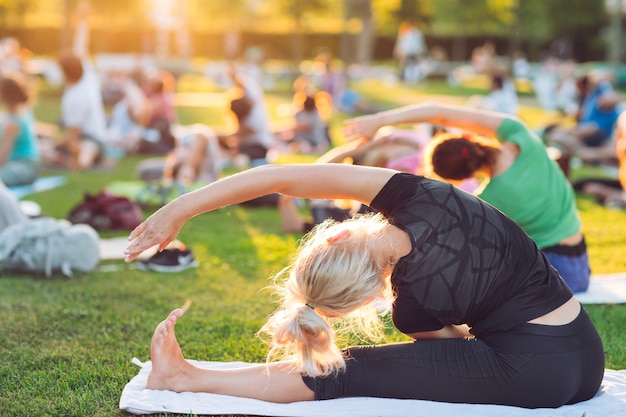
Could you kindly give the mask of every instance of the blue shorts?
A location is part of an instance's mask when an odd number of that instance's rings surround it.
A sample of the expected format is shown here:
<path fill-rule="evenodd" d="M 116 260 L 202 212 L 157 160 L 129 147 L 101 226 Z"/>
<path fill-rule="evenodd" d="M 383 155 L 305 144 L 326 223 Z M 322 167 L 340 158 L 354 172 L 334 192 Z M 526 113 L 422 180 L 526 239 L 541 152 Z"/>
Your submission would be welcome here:
<path fill-rule="evenodd" d="M 559 274 L 574 293 L 587 291 L 591 273 L 585 240 L 583 239 L 578 245 L 570 246 L 558 245 L 542 249 L 542 251 L 552 266 L 557 270 Z"/>

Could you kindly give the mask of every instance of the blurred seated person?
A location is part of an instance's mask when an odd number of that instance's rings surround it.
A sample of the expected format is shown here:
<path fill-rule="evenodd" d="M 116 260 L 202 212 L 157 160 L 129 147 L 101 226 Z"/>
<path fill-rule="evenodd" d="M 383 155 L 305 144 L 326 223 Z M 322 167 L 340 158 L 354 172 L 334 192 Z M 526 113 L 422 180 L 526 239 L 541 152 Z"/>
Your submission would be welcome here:
<path fill-rule="evenodd" d="M 166 154 L 174 148 L 175 144 L 175 139 L 172 133 L 172 127 L 176 121 L 176 115 L 173 97 L 175 81 L 172 75 L 164 71 L 156 71 L 155 73 L 145 75 L 141 84 L 147 101 L 147 115 L 142 117 L 142 122 L 146 126 L 141 139 L 136 146 L 135 153 L 144 154 L 157 154 L 162 155 Z"/>
<path fill-rule="evenodd" d="M 313 154 L 317 154 L 323 152 L 329 147 L 330 143 L 328 135 L 328 126 L 322 118 L 318 110 L 314 95 L 305 95 L 299 109 L 294 116 L 295 124 L 292 128 L 279 132 L 278 135 L 281 139 L 288 143 L 291 150 L 296 153 Z"/>
<path fill-rule="evenodd" d="M 236 125 L 235 132 L 224 135 L 218 135 L 222 146 L 228 149 L 234 159 L 239 157 L 238 165 L 244 165 L 255 166 L 267 163 L 267 151 L 274 146 L 276 139 L 271 129 L 262 89 L 252 78 L 242 73 L 234 65 L 229 68 L 229 75 L 236 89 L 235 98 L 230 101 L 230 114 L 234 116 Z"/>
<path fill-rule="evenodd" d="M 32 183 L 39 177 L 40 157 L 40 152 L 38 140 L 34 128 L 34 120 L 32 110 L 30 106 L 30 93 L 26 76 L 20 73 L 14 72 L 0 75 L 0 103 L 3 108 L 3 112 L 0 116 L 0 181 L 9 186 L 27 185 Z"/>
<path fill-rule="evenodd" d="M 592 196 L 601 204 L 609 208 L 617 208 L 626 209 L 626 112 L 622 112 L 618 118 L 617 125 L 615 132 L 615 139 L 614 156 L 618 161 L 619 167 L 617 179 L 611 178 L 588 178 L 577 181 L 573 183 L 574 190 L 584 195 Z"/>
<path fill-rule="evenodd" d="M 171 184 L 184 185 L 199 181 L 215 181 L 219 176 L 222 168 L 228 164 L 239 168 L 258 165 L 266 163 L 266 155 L 268 150 L 263 141 L 263 134 L 259 134 L 258 126 L 251 115 L 254 104 L 250 97 L 245 95 L 232 99 L 229 105 L 229 114 L 233 116 L 235 127 L 233 132 L 216 134 L 209 126 L 198 124 L 190 126 L 174 128 L 175 145 L 165 158 L 150 159 L 141 163 L 138 169 L 138 175 L 141 179 L 151 182 L 161 182 L 166 186 Z"/>
<path fill-rule="evenodd" d="M 565 61 L 559 67 L 557 84 L 554 93 L 554 101 L 555 109 L 559 111 L 563 116 L 568 117 L 578 118 L 578 113 L 584 99 L 584 93 L 580 93 L 585 89 L 586 77 L 577 78 L 575 74 L 576 63 L 572 61 Z"/>
<path fill-rule="evenodd" d="M 58 61 L 65 78 L 65 86 L 61 101 L 61 118 L 64 131 L 62 135 L 57 141 L 57 153 L 52 157 L 54 161 L 71 169 L 87 169 L 101 162 L 104 155 L 105 144 L 107 135 L 106 130 L 106 118 L 98 78 L 90 62 L 71 52 L 66 52 L 61 54 Z"/>
<path fill-rule="evenodd" d="M 604 152 L 604 147 L 612 148 L 611 139 L 618 116 L 618 105 L 621 100 L 620 94 L 615 91 L 610 83 L 592 74 L 588 77 L 584 77 L 578 82 L 579 94 L 582 100 L 577 117 L 577 123 L 575 127 L 567 129 L 561 128 L 555 128 L 547 132 L 547 144 L 560 148 L 564 154 L 574 155 L 580 154 L 581 158 L 595 158 L 596 154 Z"/>
<path fill-rule="evenodd" d="M 217 137 L 214 132 L 208 125 L 196 124 L 178 129 L 176 147 L 167 155 L 164 173 L 164 182 L 177 182 L 185 186 L 195 182 L 211 183 L 219 179 L 224 161 Z"/>
<path fill-rule="evenodd" d="M 168 153 L 165 158 L 156 158 L 148 159 L 140 163 L 137 171 L 140 178 L 148 182 L 160 182 L 167 187 L 174 184 L 181 187 L 186 187 L 196 182 L 209 183 L 216 181 L 221 175 L 221 170 L 225 162 L 217 137 L 214 132 L 209 126 L 200 124 L 181 126 L 175 129 L 176 145 L 174 149 Z"/>
<path fill-rule="evenodd" d="M 334 110 L 350 114 L 365 114 L 379 111 L 380 107 L 375 104 L 368 101 L 360 94 L 350 87 L 350 79 L 338 62 L 333 60 L 332 54 L 328 53 L 321 53 L 315 58 L 318 76 L 311 80 L 312 84 L 316 86 L 317 93 L 316 98 L 318 105 L 323 102 L 327 102 L 322 106 L 327 109 L 327 114 Z"/>
<path fill-rule="evenodd" d="M 145 94 L 140 85 L 141 81 L 141 74 L 138 70 L 129 74 L 122 72 L 116 73 L 111 76 L 109 80 L 109 85 L 111 89 L 117 92 L 121 98 L 114 103 L 112 110 L 108 128 L 109 138 L 112 144 L 124 150 L 125 152 L 132 153 L 136 152 L 138 145 L 144 134 L 146 126 L 149 124 L 150 112 L 149 102 Z"/>
<path fill-rule="evenodd" d="M 28 66 L 29 62 L 33 55 L 33 53 L 22 45 L 19 39 L 10 36 L 0 39 L 0 72 L 16 72 L 27 73 L 29 69 Z"/>
<path fill-rule="evenodd" d="M 485 96 L 473 96 L 469 99 L 468 103 L 471 107 L 475 107 L 514 115 L 518 115 L 519 111 L 519 106 L 517 93 L 514 84 L 508 79 L 501 75 L 491 75 L 490 93 Z"/>
<path fill-rule="evenodd" d="M 233 165 L 243 167 L 260 165 L 266 163 L 267 152 L 269 148 L 264 138 L 265 134 L 259 133 L 254 122 L 250 125 L 253 102 L 247 95 L 231 100 L 229 107 L 230 113 L 234 117 L 236 124 L 236 130 L 231 133 L 218 135 L 220 145 L 225 151 Z"/>
<path fill-rule="evenodd" d="M 513 57 L 512 69 L 513 77 L 516 79 L 530 79 L 532 74 L 532 67 L 528 60 L 526 56 L 523 52 L 518 50 L 514 52 Z"/>

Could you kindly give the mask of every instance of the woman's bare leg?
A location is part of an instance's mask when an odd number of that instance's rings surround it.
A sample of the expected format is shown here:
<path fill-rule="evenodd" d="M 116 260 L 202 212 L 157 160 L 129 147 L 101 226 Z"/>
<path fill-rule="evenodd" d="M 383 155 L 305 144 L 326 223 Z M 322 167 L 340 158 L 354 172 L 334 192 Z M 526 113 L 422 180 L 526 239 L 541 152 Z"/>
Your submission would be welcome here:
<path fill-rule="evenodd" d="M 283 233 L 304 233 L 305 221 L 300 214 L 294 202 L 292 197 L 281 195 L 278 200 L 278 209 L 281 217 Z"/>
<path fill-rule="evenodd" d="M 152 368 L 147 381 L 147 388 L 157 390 L 169 390 L 177 392 L 205 392 L 251 398 L 281 403 L 310 400 L 314 400 L 314 393 L 304 384 L 300 373 L 291 371 L 287 363 L 272 363 L 268 365 L 258 365 L 236 369 L 216 370 L 198 368 L 185 360 L 180 347 L 176 339 L 174 328 L 177 320 L 184 314 L 184 310 L 178 309 L 171 312 L 167 319 L 162 322 L 156 327 L 152 340 L 150 352 L 151 352 Z"/>

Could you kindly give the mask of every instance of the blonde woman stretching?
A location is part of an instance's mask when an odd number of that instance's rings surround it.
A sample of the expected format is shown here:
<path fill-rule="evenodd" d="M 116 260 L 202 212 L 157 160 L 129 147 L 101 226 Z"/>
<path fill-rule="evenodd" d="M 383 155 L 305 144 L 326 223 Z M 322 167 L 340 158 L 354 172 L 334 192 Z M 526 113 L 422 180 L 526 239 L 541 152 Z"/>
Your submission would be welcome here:
<path fill-rule="evenodd" d="M 281 193 L 305 199 L 355 199 L 375 209 L 380 213 L 336 223 L 325 222 L 312 231 L 302 245 L 281 289 L 282 307 L 270 317 L 262 329 L 271 335 L 274 347 L 290 349 L 296 355 L 264 365 L 229 370 L 199 369 L 184 359 L 173 329 L 184 310 L 174 310 L 155 330 L 151 346 L 152 369 L 146 385 L 149 389 L 216 393 L 279 402 L 287 402 L 357 396 L 424 399 L 437 401 L 512 405 L 531 408 L 556 407 L 593 398 L 603 379 L 604 357 L 601 340 L 586 312 L 532 241 L 512 220 L 481 200 L 446 183 L 388 169 L 337 164 L 306 165 L 266 165 L 231 176 L 180 197 L 156 212 L 130 234 L 126 262 L 135 259 L 142 251 L 156 244 L 163 248 L 178 235 L 184 222 L 195 215 L 271 193 Z M 392 319 L 398 329 L 416 341 L 339 349 L 326 319 L 341 317 L 371 305 L 371 301 L 383 295 L 390 284 L 394 294 Z"/>

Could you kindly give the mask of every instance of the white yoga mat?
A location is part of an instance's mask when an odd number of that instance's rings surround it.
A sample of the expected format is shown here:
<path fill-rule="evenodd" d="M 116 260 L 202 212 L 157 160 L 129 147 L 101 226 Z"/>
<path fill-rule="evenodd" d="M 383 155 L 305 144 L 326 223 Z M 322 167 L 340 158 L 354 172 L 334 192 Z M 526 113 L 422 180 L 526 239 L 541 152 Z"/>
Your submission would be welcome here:
<path fill-rule="evenodd" d="M 626 273 L 616 273 L 618 274 L 602 275 L 593 275 L 591 278 L 589 287 L 587 291 L 583 293 L 579 293 L 575 294 L 576 298 L 583 304 L 599 304 L 622 303 L 626 303 Z M 626 409 L 623 415 L 626 416 Z"/>
<path fill-rule="evenodd" d="M 116 260 L 125 259 L 124 251 L 130 243 L 127 237 L 116 237 L 112 238 L 100 239 L 99 243 L 100 257 L 101 260 Z M 154 246 L 141 253 L 142 254 L 137 258 L 141 260 L 149 258 L 157 252 L 159 246 Z M 175 240 L 167 247 L 181 247 L 185 245 L 182 242 Z"/>
<path fill-rule="evenodd" d="M 475 417 L 626 417 L 626 370 L 606 370 L 601 389 L 595 397 L 587 401 L 554 409 L 529 409 L 507 406 L 445 403 L 419 400 L 405 400 L 362 397 L 281 404 L 214 394 L 149 390 L 145 388 L 147 378 L 151 366 L 150 362 L 142 364 L 134 358 L 133 362 L 143 366 L 138 373 L 125 387 L 121 396 L 119 406 L 121 410 L 134 414 L 151 414 L 160 413 L 214 415 L 241 415 L 307 417 L 329 417 L 333 416 L 350 417 L 406 417 L 410 416 L 423 417 L 450 417 L 454 416 Z M 240 362 L 201 362 L 192 360 L 191 362 L 201 367 L 221 369 L 250 366 Z"/>
<path fill-rule="evenodd" d="M 100 255 L 100 260 L 114 260 L 125 259 L 124 251 L 129 244 L 128 237 L 116 237 L 114 238 L 108 238 L 100 239 L 99 243 Z"/>

